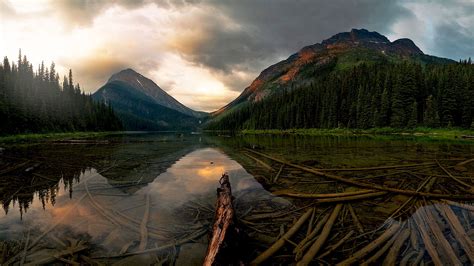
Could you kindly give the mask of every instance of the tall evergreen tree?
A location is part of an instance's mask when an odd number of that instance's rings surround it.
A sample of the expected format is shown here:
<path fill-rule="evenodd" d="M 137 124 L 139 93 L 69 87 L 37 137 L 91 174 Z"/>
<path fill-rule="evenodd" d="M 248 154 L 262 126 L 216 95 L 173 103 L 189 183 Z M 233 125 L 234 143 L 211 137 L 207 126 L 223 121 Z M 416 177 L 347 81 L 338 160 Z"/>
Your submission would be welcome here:
<path fill-rule="evenodd" d="M 81 131 L 112 130 L 118 130 L 122 128 L 120 120 L 116 117 L 112 109 L 103 103 L 94 103 L 91 97 L 81 92 L 79 85 L 70 90 L 72 82 L 72 72 L 69 73 L 69 79 L 65 77 L 61 86 L 53 63 L 48 71 L 42 62 L 35 72 L 31 64 L 20 50 L 17 63 L 12 65 L 6 56 L 0 66 L 0 115 L 2 122 L 0 126 L 0 134 L 8 134 L 38 132 L 59 132 L 76 130 Z"/>

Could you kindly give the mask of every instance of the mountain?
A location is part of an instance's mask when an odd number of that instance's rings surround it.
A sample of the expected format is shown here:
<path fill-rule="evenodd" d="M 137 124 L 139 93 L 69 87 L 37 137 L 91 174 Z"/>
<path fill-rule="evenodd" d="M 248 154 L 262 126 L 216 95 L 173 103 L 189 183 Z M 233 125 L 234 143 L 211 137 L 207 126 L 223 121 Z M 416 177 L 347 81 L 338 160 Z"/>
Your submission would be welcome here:
<path fill-rule="evenodd" d="M 305 47 L 286 59 L 267 68 L 232 102 L 211 114 L 204 127 L 213 130 L 275 129 L 316 128 L 367 128 L 378 127 L 411 128 L 418 126 L 433 127 L 454 127 L 474 128 L 474 66 L 470 60 L 456 62 L 452 60 L 424 54 L 413 41 L 406 39 L 391 41 L 383 35 L 363 29 L 354 29 L 349 32 L 339 33 L 319 43 Z"/>
<path fill-rule="evenodd" d="M 410 60 L 424 64 L 431 63 L 446 63 L 453 62 L 452 60 L 426 55 L 409 39 L 399 39 L 391 42 L 384 36 L 376 32 L 371 32 L 365 29 L 353 29 L 349 32 L 339 33 L 319 43 L 304 47 L 299 51 L 291 56 L 287 59 L 273 65 L 262 71 L 260 75 L 232 102 L 213 113 L 214 116 L 218 115 L 236 107 L 245 102 L 256 102 L 283 88 L 298 87 L 309 83 L 314 78 L 328 70 L 337 70 L 346 69 L 362 63 L 373 62 L 397 62 L 405 60 Z"/>
<path fill-rule="evenodd" d="M 203 112 L 197 112 L 185 106 L 168 94 L 154 82 L 133 70 L 129 68 L 112 75 L 104 86 L 98 89 L 92 96 L 96 101 L 102 101 L 112 106 L 122 121 L 127 130 L 191 130 L 197 128 L 200 123 L 200 119 L 204 118 L 207 114 Z"/>

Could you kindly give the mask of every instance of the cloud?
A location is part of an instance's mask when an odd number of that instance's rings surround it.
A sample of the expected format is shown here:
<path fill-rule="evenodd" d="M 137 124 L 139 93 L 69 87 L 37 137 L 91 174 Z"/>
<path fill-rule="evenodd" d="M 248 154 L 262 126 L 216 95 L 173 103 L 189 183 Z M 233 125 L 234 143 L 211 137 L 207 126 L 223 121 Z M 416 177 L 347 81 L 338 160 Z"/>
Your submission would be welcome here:
<path fill-rule="evenodd" d="M 15 10 L 14 9 L 11 5 L 11 3 L 7 0 L 0 0 L 0 13 L 1 17 L 8 18 L 14 17 L 16 14 Z"/>
<path fill-rule="evenodd" d="M 403 1 L 402 4 L 405 8 L 411 11 L 411 14 L 403 19 L 397 20 L 392 26 L 392 38 L 398 38 L 407 37 L 412 39 L 426 53 L 438 56 L 456 59 L 464 59 L 474 56 L 474 26 L 474 2 L 467 0 L 437 1 L 420 0 L 422 1 Z"/>
<path fill-rule="evenodd" d="M 111 74 L 123 68 L 130 67 L 153 80 L 177 99 L 194 108 L 209 111 L 224 105 L 250 84 L 253 79 L 265 68 L 289 56 L 305 46 L 319 42 L 339 32 L 348 31 L 352 28 L 365 28 L 386 35 L 392 39 L 406 37 L 411 38 L 425 53 L 458 59 L 473 56 L 474 31 L 474 6 L 470 0 L 432 1 L 427 0 L 415 1 L 408 0 L 392 1 L 368 0 L 246 0 L 232 1 L 210 0 L 37 0 L 14 1 L 0 0 L 2 38 L 9 42 L 0 42 L 0 49 L 14 58 L 19 48 L 24 48 L 25 53 L 34 60 L 57 61 L 59 70 L 72 68 L 76 79 L 87 91 L 93 91 L 105 82 Z"/>
<path fill-rule="evenodd" d="M 80 80 L 83 85 L 82 89 L 89 91 L 94 90 L 105 84 L 106 80 L 104 80 L 104 77 L 109 77 L 113 74 L 119 71 L 128 67 L 129 63 L 123 60 L 110 56 L 109 57 L 106 53 L 102 53 L 98 52 L 87 56 L 82 58 L 75 58 L 74 60 L 68 59 L 61 60 L 59 63 L 69 66 L 73 71 L 74 77 Z M 86 83 L 88 87 L 84 87 Z"/>

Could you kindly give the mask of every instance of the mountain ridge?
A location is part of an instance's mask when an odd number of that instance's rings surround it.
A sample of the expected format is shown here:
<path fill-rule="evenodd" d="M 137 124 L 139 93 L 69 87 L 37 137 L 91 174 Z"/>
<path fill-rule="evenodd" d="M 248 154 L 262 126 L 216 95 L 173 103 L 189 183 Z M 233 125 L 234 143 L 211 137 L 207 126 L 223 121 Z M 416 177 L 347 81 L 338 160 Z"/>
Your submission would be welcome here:
<path fill-rule="evenodd" d="M 376 32 L 372 32 L 365 29 L 353 29 L 349 32 L 344 32 L 336 34 L 320 43 L 306 46 L 300 49 L 298 52 L 291 55 L 286 59 L 276 63 L 263 70 L 257 78 L 235 99 L 223 107 L 211 113 L 212 116 L 217 116 L 247 101 L 253 102 L 261 100 L 271 94 L 273 90 L 284 87 L 288 87 L 293 83 L 304 82 L 305 76 L 300 74 L 309 68 L 316 72 L 332 66 L 343 68 L 345 64 L 354 66 L 357 62 L 352 57 L 359 53 L 363 56 L 370 57 L 363 59 L 367 61 L 376 61 L 385 60 L 389 61 L 404 60 L 417 60 L 423 63 L 432 62 L 441 62 L 445 63 L 454 61 L 424 54 L 416 45 L 412 40 L 405 38 L 398 39 L 392 42 L 386 37 Z"/>
<path fill-rule="evenodd" d="M 207 116 L 207 113 L 195 111 L 182 104 L 162 89 L 153 81 L 130 68 L 127 68 L 112 75 L 105 84 L 92 95 L 94 100 L 104 102 L 112 106 L 119 116 L 127 130 L 194 130 L 200 125 L 200 120 Z"/>
<path fill-rule="evenodd" d="M 107 82 L 108 83 L 115 81 L 121 81 L 129 84 L 129 85 L 147 95 L 156 101 L 156 103 L 161 105 L 188 115 L 193 116 L 198 118 L 203 116 L 204 112 L 196 111 L 184 105 L 170 95 L 152 80 L 148 78 L 137 72 L 131 68 L 126 68 L 112 75 Z"/>

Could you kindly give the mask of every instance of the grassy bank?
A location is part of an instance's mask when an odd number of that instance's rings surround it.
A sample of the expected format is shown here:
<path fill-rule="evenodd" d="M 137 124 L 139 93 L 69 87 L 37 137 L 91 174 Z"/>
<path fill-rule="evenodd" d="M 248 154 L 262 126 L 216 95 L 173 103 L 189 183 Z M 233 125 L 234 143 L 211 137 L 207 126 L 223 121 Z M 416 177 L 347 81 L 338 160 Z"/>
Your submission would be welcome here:
<path fill-rule="evenodd" d="M 323 129 L 294 129 L 280 130 L 276 129 L 262 130 L 243 130 L 239 133 L 245 134 L 257 134 L 280 135 L 296 135 L 319 136 L 335 135 L 336 136 L 366 135 L 404 136 L 426 137 L 436 139 L 453 139 L 460 138 L 465 135 L 472 136 L 474 135 L 474 130 L 454 128 L 449 129 L 445 128 L 431 128 L 419 127 L 412 129 L 380 128 L 364 129 L 349 129 L 345 128 Z"/>
<path fill-rule="evenodd" d="M 21 134 L 5 136 L 0 136 L 0 143 L 21 143 L 34 142 L 55 141 L 75 139 L 93 139 L 107 136 L 112 135 L 122 134 L 122 132 L 69 132 L 65 133 L 43 133 Z"/>

